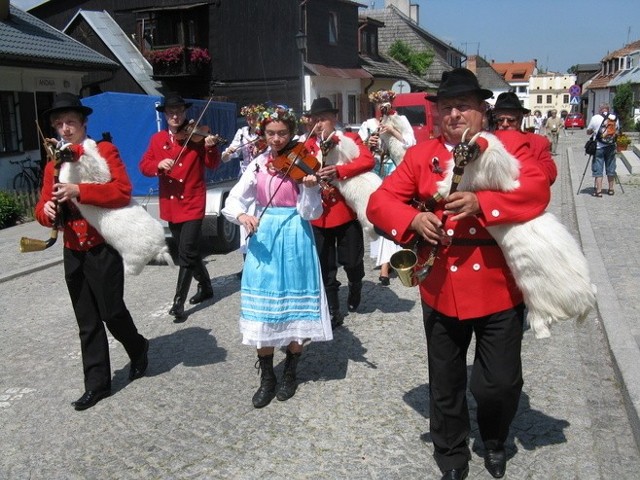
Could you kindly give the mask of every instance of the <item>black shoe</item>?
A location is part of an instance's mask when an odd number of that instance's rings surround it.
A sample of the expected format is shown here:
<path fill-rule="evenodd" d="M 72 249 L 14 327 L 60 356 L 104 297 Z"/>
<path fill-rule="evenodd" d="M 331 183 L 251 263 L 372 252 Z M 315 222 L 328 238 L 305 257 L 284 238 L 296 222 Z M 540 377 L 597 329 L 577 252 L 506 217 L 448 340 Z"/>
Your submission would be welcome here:
<path fill-rule="evenodd" d="M 381 285 L 384 286 L 389 286 L 390 284 L 390 280 L 388 276 L 379 276 L 379 280 Z"/>
<path fill-rule="evenodd" d="M 343 315 L 339 312 L 336 312 L 331 314 L 331 324 L 332 330 L 334 330 L 344 324 L 344 319 Z"/>
<path fill-rule="evenodd" d="M 71 403 L 75 410 L 80 411 L 85 410 L 92 407 L 101 400 L 111 395 L 111 390 L 88 390 L 77 400 Z"/>
<path fill-rule="evenodd" d="M 144 339 L 143 351 L 139 357 L 134 361 L 132 359 L 131 363 L 129 375 L 129 380 L 132 381 L 136 379 L 141 378 L 145 374 L 148 364 L 148 359 L 149 341 L 146 339 Z"/>
<path fill-rule="evenodd" d="M 506 453 L 504 449 L 505 448 L 492 450 L 490 449 L 486 450 L 484 457 L 484 461 L 485 467 L 490 474 L 495 478 L 501 478 L 505 475 L 506 467 Z"/>
<path fill-rule="evenodd" d="M 193 304 L 197 304 L 209 299 L 213 298 L 214 294 L 210 281 L 207 283 L 198 284 L 196 294 L 189 299 L 189 303 L 193 305 Z"/>
<path fill-rule="evenodd" d="M 355 312 L 359 305 L 361 300 L 361 296 L 362 282 L 349 283 L 348 306 L 348 310 L 351 312 Z"/>
<path fill-rule="evenodd" d="M 440 480 L 463 480 L 467 477 L 469 472 L 469 468 L 468 464 L 462 468 L 458 468 L 446 471 Z"/>

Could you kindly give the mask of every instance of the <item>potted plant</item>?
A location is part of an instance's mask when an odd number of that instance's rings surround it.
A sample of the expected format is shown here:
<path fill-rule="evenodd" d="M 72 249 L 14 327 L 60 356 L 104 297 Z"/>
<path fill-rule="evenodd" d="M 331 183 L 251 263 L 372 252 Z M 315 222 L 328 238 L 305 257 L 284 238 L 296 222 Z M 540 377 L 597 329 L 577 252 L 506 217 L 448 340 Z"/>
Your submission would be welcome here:
<path fill-rule="evenodd" d="M 616 150 L 619 152 L 623 151 L 628 149 L 628 147 L 631 142 L 630 138 L 626 135 L 623 133 L 617 137 L 616 142 Z"/>
<path fill-rule="evenodd" d="M 146 55 L 146 57 L 153 67 L 154 73 L 159 74 L 179 73 L 181 69 L 184 56 L 184 47 L 180 46 L 176 46 L 163 49 L 149 51 Z"/>
<path fill-rule="evenodd" d="M 209 65 L 211 61 L 211 57 L 209 53 L 207 48 L 193 47 L 189 49 L 189 70 L 194 73 L 200 73 Z"/>

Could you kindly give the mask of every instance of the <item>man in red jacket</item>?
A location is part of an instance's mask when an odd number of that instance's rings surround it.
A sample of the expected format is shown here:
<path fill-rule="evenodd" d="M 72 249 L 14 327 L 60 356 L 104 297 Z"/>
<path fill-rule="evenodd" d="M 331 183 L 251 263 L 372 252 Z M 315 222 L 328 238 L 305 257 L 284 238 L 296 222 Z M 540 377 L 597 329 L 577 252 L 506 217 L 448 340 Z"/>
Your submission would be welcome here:
<path fill-rule="evenodd" d="M 505 443 L 511 422 L 515 415 L 523 383 L 520 353 L 523 328 L 523 299 L 501 251 L 485 227 L 499 224 L 524 222 L 541 215 L 550 199 L 549 180 L 532 158 L 528 143 L 519 132 L 501 131 L 495 133 L 508 150 L 521 161 L 520 187 L 510 192 L 486 191 L 471 192 L 461 191 L 450 194 L 430 211 L 422 212 L 411 206 L 412 200 L 428 201 L 437 191 L 437 183 L 444 178 L 453 147 L 460 142 L 467 129 L 466 140 L 481 130 L 487 106 L 485 99 L 492 96 L 492 92 L 481 88 L 475 75 L 467 69 L 458 68 L 444 73 L 437 95 L 427 99 L 437 102 L 442 135 L 438 138 L 421 143 L 407 151 L 403 161 L 370 198 L 367 213 L 372 223 L 390 235 L 396 243 L 405 244 L 420 240 L 418 251 L 419 263 L 423 264 L 434 246 L 438 246 L 437 256 L 429 273 L 419 285 L 427 342 L 429 381 L 430 428 L 436 462 L 443 472 L 443 480 L 463 479 L 468 475 L 470 422 L 466 398 L 467 374 L 466 354 L 473 334 L 476 334 L 476 353 L 470 380 L 470 389 L 477 402 L 477 421 L 485 449 L 485 466 L 494 478 L 503 477 L 506 467 Z"/>
<path fill-rule="evenodd" d="M 492 111 L 494 125 L 496 130 L 506 130 L 521 131 L 521 127 L 524 115 L 531 111 L 522 106 L 516 94 L 512 92 L 503 92 L 498 97 Z M 557 176 L 557 167 L 551 155 L 551 145 L 548 139 L 544 136 L 529 132 L 522 132 L 526 137 L 532 151 L 532 155 L 537 161 L 540 167 L 546 174 L 549 180 L 550 184 L 554 183 Z"/>
<path fill-rule="evenodd" d="M 361 298 L 362 280 L 365 274 L 364 267 L 364 243 L 362 225 L 358 222 L 356 213 L 349 206 L 341 194 L 337 191 L 334 198 L 323 198 L 324 211 L 320 218 L 311 222 L 312 224 L 333 328 L 340 326 L 343 322 L 338 293 L 341 283 L 336 279 L 338 264 L 343 265 L 349 284 L 348 309 L 353 312 L 358 308 Z M 317 173 L 326 180 L 345 180 L 370 170 L 375 166 L 375 159 L 356 134 L 351 138 L 336 130 L 337 112 L 328 98 L 321 97 L 314 100 L 309 113 L 316 125 L 315 134 L 304 142 L 309 151 L 323 159 L 323 166 Z M 328 160 L 339 159 L 339 164 Z"/>
<path fill-rule="evenodd" d="M 131 199 L 131 186 L 125 167 L 115 146 L 107 142 L 100 142 L 97 146 L 99 154 L 104 158 L 111 174 L 111 181 L 103 184 L 89 183 L 54 183 L 54 162 L 50 161 L 45 168 L 43 183 L 40 199 L 35 210 L 35 217 L 40 224 L 52 227 L 57 215 L 62 215 L 64 238 L 64 261 L 65 279 L 78 325 L 83 363 L 85 393 L 72 404 L 76 410 L 85 410 L 111 394 L 111 374 L 109 348 L 104 325 L 108 328 L 113 337 L 122 343 L 131 361 L 129 379 L 134 380 L 143 376 L 147 368 L 149 342 L 138 332 L 123 299 L 124 281 L 124 269 L 121 255 L 113 248 L 107 244 L 97 230 L 84 219 L 72 201 L 107 208 L 120 208 L 128 206 Z M 77 96 L 69 93 L 62 93 L 57 96 L 51 109 L 44 113 L 48 117 L 71 161 L 76 161 L 82 157 L 87 142 L 96 145 L 86 135 L 87 116 L 92 113 L 92 109 L 82 105 Z"/>
<path fill-rule="evenodd" d="M 157 176 L 159 180 L 159 197 L 160 217 L 168 223 L 174 240 L 178 248 L 178 258 L 179 272 L 174 300 L 169 313 L 179 320 L 184 318 L 184 305 L 193 277 L 198 281 L 197 293 L 188 300 L 192 305 L 214 297 L 209 275 L 200 253 L 201 224 L 204 218 L 206 199 L 205 168 L 216 168 L 220 162 L 220 154 L 216 146 L 218 140 L 214 135 L 208 135 L 202 144 L 190 142 L 185 145 L 188 135 L 185 131 L 187 109 L 192 105 L 178 95 L 173 93 L 166 96 L 163 104 L 157 107 L 158 111 L 164 113 L 169 128 L 153 135 L 149 145 L 139 164 L 140 171 L 147 176 Z"/>

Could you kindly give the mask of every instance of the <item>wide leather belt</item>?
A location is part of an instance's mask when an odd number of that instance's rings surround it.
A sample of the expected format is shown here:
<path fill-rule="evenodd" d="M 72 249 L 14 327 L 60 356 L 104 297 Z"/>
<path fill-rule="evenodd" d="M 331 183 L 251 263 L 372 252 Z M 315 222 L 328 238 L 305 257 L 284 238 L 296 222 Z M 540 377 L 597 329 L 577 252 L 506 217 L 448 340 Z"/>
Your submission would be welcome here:
<path fill-rule="evenodd" d="M 458 238 L 457 238 L 453 237 L 451 241 L 450 245 L 457 246 L 498 246 L 497 242 L 493 238 L 485 239 Z"/>

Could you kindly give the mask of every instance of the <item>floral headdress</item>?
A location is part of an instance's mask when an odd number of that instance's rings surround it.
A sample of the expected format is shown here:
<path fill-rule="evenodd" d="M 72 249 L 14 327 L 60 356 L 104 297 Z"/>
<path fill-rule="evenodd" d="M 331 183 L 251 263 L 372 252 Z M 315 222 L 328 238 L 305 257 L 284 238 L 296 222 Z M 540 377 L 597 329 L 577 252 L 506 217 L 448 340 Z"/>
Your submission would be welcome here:
<path fill-rule="evenodd" d="M 394 91 L 388 90 L 380 90 L 369 94 L 369 98 L 370 102 L 375 103 L 387 103 L 391 104 L 395 98 L 396 94 Z"/>
<path fill-rule="evenodd" d="M 278 121 L 286 123 L 290 128 L 290 132 L 295 132 L 297 125 L 297 119 L 294 110 L 284 105 L 276 105 L 266 108 L 258 113 L 258 126 L 255 132 L 259 135 L 264 135 L 264 130 L 267 124 L 273 121 Z"/>
<path fill-rule="evenodd" d="M 241 116 L 245 117 L 252 116 L 257 116 L 265 109 L 264 105 L 258 104 L 248 104 L 250 105 L 243 106 L 240 111 Z"/>
<path fill-rule="evenodd" d="M 312 118 L 310 114 L 308 113 L 304 113 L 300 116 L 299 123 L 302 125 L 306 125 L 312 123 Z"/>

